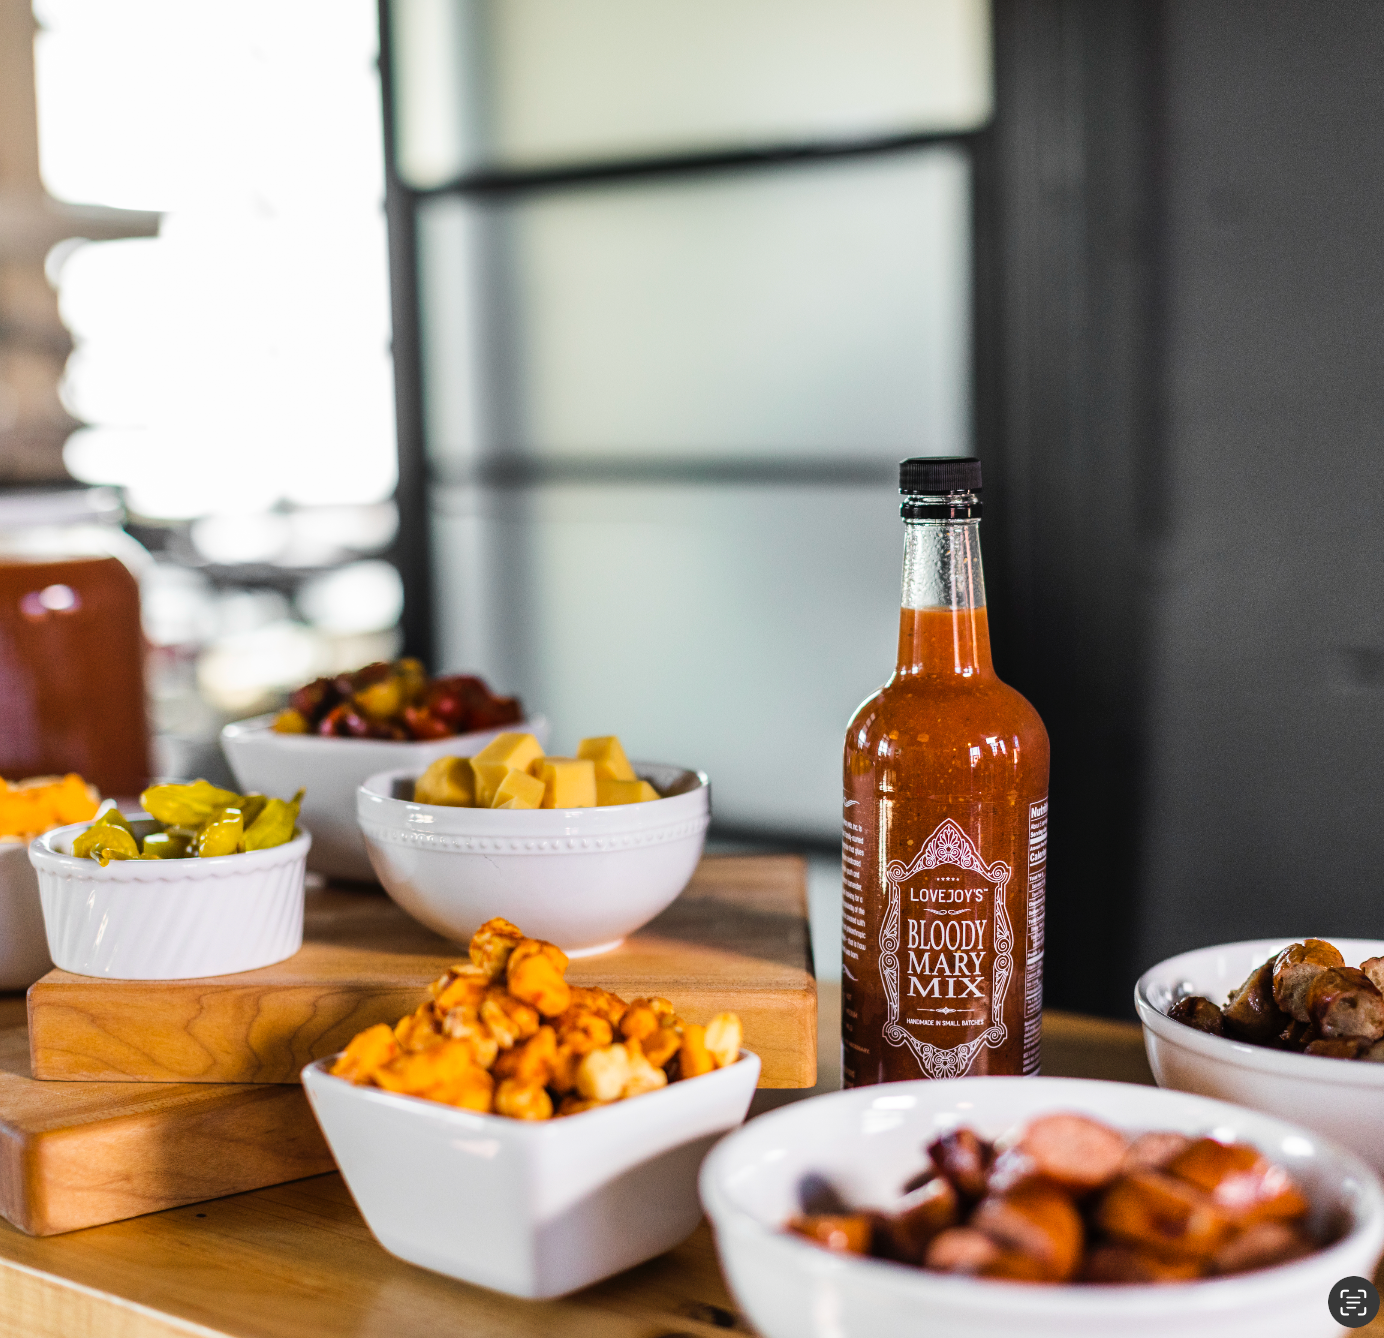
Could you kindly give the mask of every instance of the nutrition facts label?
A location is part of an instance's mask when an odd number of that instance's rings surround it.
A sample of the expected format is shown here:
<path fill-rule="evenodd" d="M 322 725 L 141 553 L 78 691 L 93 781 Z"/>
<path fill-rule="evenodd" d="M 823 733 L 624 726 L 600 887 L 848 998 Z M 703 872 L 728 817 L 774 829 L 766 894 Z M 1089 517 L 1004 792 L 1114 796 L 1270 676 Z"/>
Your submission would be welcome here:
<path fill-rule="evenodd" d="M 1025 981 L 1023 1074 L 1036 1074 L 1039 1070 L 1041 1054 L 1042 984 L 1048 811 L 1047 798 L 1030 806 L 1028 828 L 1027 940 Z"/>
<path fill-rule="evenodd" d="M 852 980 L 858 974 L 851 970 L 851 963 L 859 963 L 866 947 L 866 927 L 864 897 L 861 883 L 862 863 L 865 852 L 864 827 L 859 823 L 851 820 L 851 814 L 856 805 L 852 804 L 845 809 L 842 832 L 842 857 L 843 965 Z"/>

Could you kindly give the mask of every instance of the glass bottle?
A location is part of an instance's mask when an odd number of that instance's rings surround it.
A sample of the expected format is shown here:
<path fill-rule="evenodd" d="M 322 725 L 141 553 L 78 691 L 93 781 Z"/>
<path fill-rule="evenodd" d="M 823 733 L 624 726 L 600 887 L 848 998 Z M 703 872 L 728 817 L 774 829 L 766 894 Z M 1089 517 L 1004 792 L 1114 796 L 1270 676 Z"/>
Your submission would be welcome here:
<path fill-rule="evenodd" d="M 899 467 L 905 542 L 898 657 L 893 678 L 860 707 L 847 730 L 844 753 L 843 868 L 843 1084 L 848 1087 L 921 1077 L 1035 1073 L 1039 1063 L 1049 748 L 1046 730 L 1032 705 L 996 677 L 992 664 L 979 539 L 981 470 L 973 457 L 907 459 Z"/>
<path fill-rule="evenodd" d="M 135 572 L 151 559 L 119 526 L 124 514 L 112 490 L 97 488 L 0 496 L 0 749 L 0 773 L 8 782 L 40 775 L 78 773 L 105 796 L 132 797 L 144 789 L 150 773 L 139 590 Z"/>

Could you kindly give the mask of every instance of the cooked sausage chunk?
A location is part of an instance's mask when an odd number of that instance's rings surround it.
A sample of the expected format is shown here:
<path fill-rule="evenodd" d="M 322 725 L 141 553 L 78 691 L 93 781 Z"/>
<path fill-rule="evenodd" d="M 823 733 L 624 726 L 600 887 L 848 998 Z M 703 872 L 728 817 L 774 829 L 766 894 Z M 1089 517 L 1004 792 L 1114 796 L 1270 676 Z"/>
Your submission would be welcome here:
<path fill-rule="evenodd" d="M 1082 1115 L 1060 1113 L 1037 1118 L 1028 1125 L 1017 1142 L 1003 1153 L 996 1163 L 991 1176 L 991 1189 L 1007 1189 L 1031 1177 L 1039 1177 L 1081 1196 L 1110 1182 L 1120 1173 L 1127 1151 L 1127 1140 L 1119 1131 Z"/>
<path fill-rule="evenodd" d="M 948 1179 L 963 1199 L 974 1202 L 983 1197 L 987 1188 L 987 1174 L 993 1158 L 993 1148 L 970 1129 L 960 1128 L 944 1134 L 928 1146 L 928 1154 L 940 1174 Z"/>
<path fill-rule="evenodd" d="M 1185 1135 L 1168 1131 L 1155 1131 L 1139 1135 L 1130 1144 L 1121 1169 L 1123 1174 L 1130 1174 L 1138 1171 L 1162 1169 L 1191 1144 L 1192 1139 Z"/>
<path fill-rule="evenodd" d="M 1215 1035 L 1224 1035 L 1224 1021 L 1221 1009 L 1211 1001 L 1202 996 L 1193 995 L 1178 999 L 1169 1010 L 1168 1015 L 1171 1019 L 1181 1022 L 1198 1030 Z"/>
<path fill-rule="evenodd" d="M 1378 989 L 1384 992 L 1384 956 L 1378 956 L 1364 960 L 1359 967 Z"/>
<path fill-rule="evenodd" d="M 1042 1279 L 1055 1282 L 1067 1281 L 1074 1276 L 1080 1264 L 1084 1241 L 1083 1223 L 1069 1195 L 1056 1186 L 1041 1180 L 1030 1180 L 1003 1194 L 989 1196 L 980 1203 L 971 1219 L 972 1224 L 1003 1245 L 1033 1260 Z"/>
<path fill-rule="evenodd" d="M 921 1264 L 932 1240 L 942 1231 L 957 1224 L 961 1214 L 960 1198 L 947 1178 L 937 1176 L 906 1196 L 894 1214 L 882 1217 L 877 1224 L 877 1252 L 898 1261 Z"/>
<path fill-rule="evenodd" d="M 869 1250 L 872 1234 L 872 1223 L 868 1215 L 858 1213 L 847 1215 L 804 1215 L 791 1219 L 788 1225 L 790 1230 L 833 1252 L 863 1254 Z"/>
<path fill-rule="evenodd" d="M 1306 995 L 1311 983 L 1323 969 L 1345 965 L 1343 957 L 1333 945 L 1323 940 L 1309 939 L 1293 944 L 1281 951 L 1274 962 L 1273 983 L 1275 1001 L 1281 1009 L 1297 1021 L 1306 1023 L 1311 1020 L 1307 1010 Z"/>
<path fill-rule="evenodd" d="M 1270 1044 L 1277 1038 L 1289 1020 L 1274 998 L 1274 961 L 1270 960 L 1257 967 L 1240 987 L 1232 993 L 1227 1004 L 1222 1011 L 1223 1025 L 1226 1034 L 1257 1044 Z"/>
<path fill-rule="evenodd" d="M 1143 1172 L 1118 1179 L 1106 1192 L 1097 1210 L 1097 1222 L 1111 1237 L 1167 1260 L 1208 1261 L 1234 1231 L 1234 1221 L 1205 1193 L 1190 1183 L 1163 1172 Z"/>
<path fill-rule="evenodd" d="M 1312 1240 L 1299 1228 L 1280 1221 L 1262 1221 L 1248 1228 L 1220 1248 L 1211 1260 L 1211 1271 L 1221 1274 L 1237 1273 L 1274 1266 L 1310 1254 L 1313 1248 Z"/>
<path fill-rule="evenodd" d="M 1089 1256 L 1083 1274 L 1084 1281 L 1096 1283 L 1131 1284 L 1152 1284 L 1182 1282 L 1202 1276 L 1203 1268 L 1195 1261 L 1185 1260 L 1177 1261 L 1165 1259 L 1128 1245 L 1112 1244 L 1098 1247 Z"/>
<path fill-rule="evenodd" d="M 1322 1039 L 1346 1039 L 1373 1040 L 1384 1037 L 1384 996 L 1363 971 L 1346 967 L 1334 967 L 1321 971 L 1308 987 L 1306 1001 L 1309 1017 Z"/>
<path fill-rule="evenodd" d="M 1269 1219 L 1297 1218 L 1307 1212 L 1307 1204 L 1284 1169 L 1269 1161 L 1253 1146 L 1246 1144 L 1227 1144 L 1208 1138 L 1197 1140 L 1168 1164 L 1167 1172 L 1207 1192 L 1216 1207 L 1242 1226 L 1255 1221 Z"/>

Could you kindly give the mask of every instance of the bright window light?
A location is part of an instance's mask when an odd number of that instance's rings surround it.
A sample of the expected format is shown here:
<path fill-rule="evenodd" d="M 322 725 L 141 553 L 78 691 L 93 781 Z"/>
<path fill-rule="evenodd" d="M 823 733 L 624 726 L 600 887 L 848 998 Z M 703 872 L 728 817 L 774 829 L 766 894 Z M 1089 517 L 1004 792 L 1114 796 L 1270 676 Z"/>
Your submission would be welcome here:
<path fill-rule="evenodd" d="M 155 519 L 262 511 L 277 504 L 350 507 L 382 502 L 393 494 L 396 471 L 375 5 L 369 0 L 120 0 L 35 0 L 41 166 L 48 191 L 63 200 L 166 211 L 158 238 L 66 246 L 53 259 L 63 315 L 77 342 L 61 389 L 68 408 L 90 425 L 70 438 L 64 460 L 76 478 L 125 486 L 132 511 Z"/>

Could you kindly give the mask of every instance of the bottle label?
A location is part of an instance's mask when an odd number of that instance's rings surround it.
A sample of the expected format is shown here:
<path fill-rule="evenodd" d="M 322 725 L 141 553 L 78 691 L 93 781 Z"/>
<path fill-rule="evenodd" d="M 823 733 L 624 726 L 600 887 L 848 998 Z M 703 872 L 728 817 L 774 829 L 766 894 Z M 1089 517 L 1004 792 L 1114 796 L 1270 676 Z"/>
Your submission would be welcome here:
<path fill-rule="evenodd" d="M 1014 972 L 1014 936 L 1004 895 L 1013 871 L 1003 862 L 988 863 L 964 830 L 951 817 L 941 821 L 908 864 L 896 859 L 885 864 L 885 903 L 878 941 L 878 967 L 887 1007 L 881 1037 L 890 1046 L 907 1048 L 928 1078 L 957 1077 L 969 1071 L 979 1050 L 1000 1048 L 1008 1038 L 1004 1007 Z M 929 1042 L 914 1033 L 921 1029 L 938 1039 Z"/>
<path fill-rule="evenodd" d="M 1047 797 L 1029 805 L 1028 838 L 1027 948 L 1025 978 L 1023 1071 L 1025 1075 L 1038 1073 L 1041 1059 L 1042 985 L 1042 964 L 1045 934 L 1045 889 L 1048 821 L 1048 802 Z"/>

